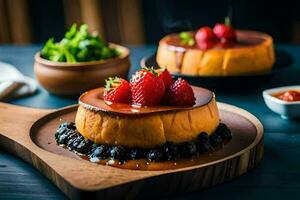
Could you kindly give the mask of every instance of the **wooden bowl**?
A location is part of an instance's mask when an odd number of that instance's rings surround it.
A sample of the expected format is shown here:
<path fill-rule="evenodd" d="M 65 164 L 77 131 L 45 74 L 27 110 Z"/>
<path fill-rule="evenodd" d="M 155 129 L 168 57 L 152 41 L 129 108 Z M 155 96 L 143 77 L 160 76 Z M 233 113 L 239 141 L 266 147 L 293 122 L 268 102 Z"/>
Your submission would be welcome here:
<path fill-rule="evenodd" d="M 40 56 L 40 52 L 36 53 L 35 58 L 34 70 L 36 78 L 43 87 L 50 92 L 59 95 L 70 96 L 74 95 L 78 95 L 90 89 L 98 87 L 103 86 L 106 78 L 111 77 L 118 76 L 126 79 L 130 65 L 129 55 L 130 51 L 125 47 L 114 44 L 110 44 L 119 50 L 121 54 L 119 57 L 102 61 L 95 61 L 75 63 L 55 62 L 44 59 Z"/>

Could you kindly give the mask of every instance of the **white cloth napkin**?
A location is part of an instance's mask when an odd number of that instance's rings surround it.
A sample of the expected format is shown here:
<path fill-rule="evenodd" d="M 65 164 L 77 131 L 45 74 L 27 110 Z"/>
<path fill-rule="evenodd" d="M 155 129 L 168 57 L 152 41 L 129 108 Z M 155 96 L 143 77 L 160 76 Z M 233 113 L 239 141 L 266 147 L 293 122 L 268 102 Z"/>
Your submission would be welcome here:
<path fill-rule="evenodd" d="M 37 89 L 37 85 L 36 81 L 29 77 L 25 76 L 18 70 L 12 65 L 2 62 L 0 62 L 0 101 L 7 98 L 15 98 L 27 95 L 33 94 Z"/>

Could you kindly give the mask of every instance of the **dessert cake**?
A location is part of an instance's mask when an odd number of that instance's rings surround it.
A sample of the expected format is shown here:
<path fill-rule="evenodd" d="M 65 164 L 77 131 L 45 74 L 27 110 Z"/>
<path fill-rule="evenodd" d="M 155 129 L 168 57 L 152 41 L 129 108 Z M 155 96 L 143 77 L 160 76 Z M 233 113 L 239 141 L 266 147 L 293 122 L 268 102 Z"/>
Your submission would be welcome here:
<path fill-rule="evenodd" d="M 141 159 L 148 162 L 155 161 L 166 161 L 190 158 L 209 151 L 232 137 L 230 131 L 226 125 L 221 123 L 214 93 L 204 88 L 190 86 L 187 81 L 180 78 L 174 81 L 170 74 L 167 70 L 161 70 L 157 71 L 145 68 L 138 71 L 134 74 L 130 82 L 116 77 L 108 79 L 105 89 L 104 87 L 91 90 L 81 95 L 79 99 L 79 105 L 75 120 L 75 123 L 63 123 L 58 129 L 55 136 L 58 144 L 69 147 L 69 149 L 86 156 L 93 161 L 100 161 L 117 160 L 123 162 L 130 160 L 137 160 Z"/>
<path fill-rule="evenodd" d="M 262 73 L 270 70 L 275 62 L 273 43 L 272 37 L 264 33 L 244 30 L 234 30 L 232 26 L 224 24 L 216 24 L 214 28 L 204 27 L 195 32 L 185 32 L 178 34 L 171 34 L 166 36 L 160 40 L 156 59 L 159 66 L 166 68 L 173 73 L 179 73 L 198 76 L 223 76 Z"/>

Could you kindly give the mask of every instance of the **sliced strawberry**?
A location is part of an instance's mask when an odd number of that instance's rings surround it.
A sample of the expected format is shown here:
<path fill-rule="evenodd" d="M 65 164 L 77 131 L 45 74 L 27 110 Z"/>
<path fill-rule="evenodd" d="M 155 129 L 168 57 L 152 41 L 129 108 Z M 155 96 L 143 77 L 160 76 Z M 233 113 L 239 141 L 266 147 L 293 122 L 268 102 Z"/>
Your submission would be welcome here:
<path fill-rule="evenodd" d="M 129 82 L 121 78 L 117 78 L 119 77 L 111 78 L 110 76 L 110 78 L 106 80 L 106 84 L 105 88 L 104 99 L 106 102 L 113 103 L 131 103 L 131 97 L 132 95 L 130 86 Z"/>
<path fill-rule="evenodd" d="M 132 99 L 132 103 L 136 105 L 147 106 L 152 106 L 159 105 L 165 91 L 165 86 L 163 80 L 158 77 L 157 75 L 158 75 L 153 68 L 145 68 L 143 69 L 138 71 L 132 76 L 131 83 Z"/>
<path fill-rule="evenodd" d="M 172 77 L 170 73 L 167 69 L 163 69 L 165 70 L 159 70 L 158 72 L 159 74 L 159 78 L 163 80 L 166 90 L 170 87 L 173 83 L 174 82 Z"/>
<path fill-rule="evenodd" d="M 170 105 L 179 106 L 187 106 L 194 105 L 196 100 L 194 94 L 193 90 L 189 84 L 188 82 L 183 79 L 179 78 L 172 84 L 167 94 L 167 100 Z"/>

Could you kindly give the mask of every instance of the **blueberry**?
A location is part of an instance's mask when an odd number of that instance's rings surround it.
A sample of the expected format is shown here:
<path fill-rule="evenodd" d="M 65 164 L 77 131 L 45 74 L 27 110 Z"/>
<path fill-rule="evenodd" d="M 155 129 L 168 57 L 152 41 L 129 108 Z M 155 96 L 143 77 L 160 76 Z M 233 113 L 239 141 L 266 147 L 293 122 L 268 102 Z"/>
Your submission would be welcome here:
<path fill-rule="evenodd" d="M 89 153 L 90 154 L 92 154 L 96 148 L 97 148 L 101 145 L 99 145 L 95 143 L 93 143 L 91 147 L 91 149 Z"/>
<path fill-rule="evenodd" d="M 65 122 L 61 124 L 60 123 L 59 128 L 67 128 L 68 124 L 68 122 Z"/>
<path fill-rule="evenodd" d="M 110 157 L 114 159 L 125 160 L 126 160 L 127 157 L 125 148 L 121 146 L 114 146 L 116 147 L 112 147 L 112 149 L 110 151 Z"/>
<path fill-rule="evenodd" d="M 67 130 L 69 131 L 65 134 L 68 135 L 68 140 L 73 139 L 71 138 L 76 138 L 78 135 L 75 131 L 71 130 Z"/>
<path fill-rule="evenodd" d="M 140 149 L 131 149 L 130 151 L 130 155 L 131 159 L 135 160 L 136 159 L 140 159 L 144 157 L 144 150 Z"/>
<path fill-rule="evenodd" d="M 162 150 L 158 149 L 153 149 L 149 151 L 147 155 L 148 160 L 153 161 L 159 161 L 163 160 L 164 156 Z"/>
<path fill-rule="evenodd" d="M 57 129 L 55 133 L 55 138 L 57 141 L 60 136 L 61 135 L 66 134 L 67 136 L 71 134 L 69 133 L 75 132 L 72 130 L 68 129 L 64 127 L 61 127 Z"/>
<path fill-rule="evenodd" d="M 57 132 L 55 132 L 55 139 L 58 143 L 58 140 L 61 135 L 62 134 L 60 134 Z"/>
<path fill-rule="evenodd" d="M 104 145 L 100 145 L 96 147 L 93 148 L 95 149 L 93 149 L 91 154 L 90 157 L 94 158 L 92 157 L 96 157 L 100 159 L 105 159 L 109 157 L 109 152 L 108 154 L 109 148 L 109 147 Z"/>
<path fill-rule="evenodd" d="M 164 146 L 164 153 L 167 160 L 175 160 L 179 158 L 180 156 L 179 152 L 178 147 L 176 144 L 169 142 L 167 142 Z"/>
<path fill-rule="evenodd" d="M 72 150 L 76 149 L 77 147 L 84 138 L 81 136 L 77 136 L 79 137 L 73 137 L 73 138 L 69 140 L 68 145 L 68 147 Z"/>
<path fill-rule="evenodd" d="M 93 143 L 91 147 L 92 152 L 95 148 L 99 147 L 99 145 L 95 143 Z"/>
<path fill-rule="evenodd" d="M 74 130 L 76 129 L 75 123 L 74 122 L 70 122 L 67 124 L 67 128 Z"/>
<path fill-rule="evenodd" d="M 68 140 L 68 135 L 64 134 L 60 135 L 57 141 L 58 144 L 67 144 Z"/>
<path fill-rule="evenodd" d="M 222 139 L 221 136 L 218 135 L 218 134 L 214 134 L 210 136 L 210 140 L 209 140 L 211 145 L 214 146 L 216 146 L 222 143 Z"/>
<path fill-rule="evenodd" d="M 219 135 L 219 137 L 220 135 L 222 139 L 227 140 L 232 138 L 232 134 L 230 130 L 227 126 L 226 124 L 222 123 L 221 122 L 215 132 L 215 134 Z"/>
<path fill-rule="evenodd" d="M 81 134 L 77 134 L 79 133 L 73 130 L 69 129 L 68 130 L 66 133 L 68 136 L 69 134 L 69 138 L 70 137 L 76 136 Z"/>
<path fill-rule="evenodd" d="M 77 137 L 73 143 L 71 148 L 72 150 L 76 150 L 78 145 L 84 140 L 84 138 L 80 136 L 78 137 Z"/>
<path fill-rule="evenodd" d="M 197 154 L 197 147 L 195 143 L 196 142 L 191 141 L 190 142 L 186 142 L 180 145 L 180 150 L 181 154 L 185 157 L 190 157 Z"/>
<path fill-rule="evenodd" d="M 56 132 L 59 136 L 60 135 L 66 132 L 67 131 L 69 130 L 64 127 L 60 127 L 62 128 L 58 128 Z"/>
<path fill-rule="evenodd" d="M 209 139 L 209 137 L 207 133 L 206 132 L 202 132 L 198 135 L 197 139 L 200 141 L 208 141 Z"/>
<path fill-rule="evenodd" d="M 70 147 L 74 141 L 75 141 L 77 137 L 74 137 L 70 138 L 70 139 L 67 144 L 68 147 Z"/>
<path fill-rule="evenodd" d="M 65 122 L 61 124 L 60 123 L 58 130 L 65 130 L 69 129 L 74 130 L 76 129 L 76 126 L 74 122 Z"/>
<path fill-rule="evenodd" d="M 85 139 L 81 141 L 76 148 L 76 151 L 83 154 L 87 154 L 90 150 L 92 145 L 92 142 L 90 140 L 86 139 Z"/>
<path fill-rule="evenodd" d="M 209 151 L 210 147 L 209 141 L 201 141 L 197 143 L 197 149 L 199 153 L 204 153 Z"/>

